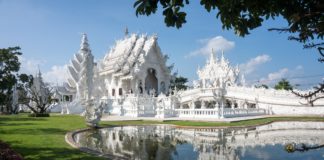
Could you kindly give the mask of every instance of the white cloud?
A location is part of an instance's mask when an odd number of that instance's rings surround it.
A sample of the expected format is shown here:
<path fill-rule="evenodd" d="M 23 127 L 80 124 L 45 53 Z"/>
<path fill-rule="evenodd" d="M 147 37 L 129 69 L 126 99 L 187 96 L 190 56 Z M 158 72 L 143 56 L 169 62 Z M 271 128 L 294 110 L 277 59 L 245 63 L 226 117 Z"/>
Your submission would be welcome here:
<path fill-rule="evenodd" d="M 55 65 L 53 66 L 52 66 L 50 71 L 44 73 L 43 76 L 45 82 L 48 82 L 54 84 L 59 84 L 59 85 L 63 83 L 63 82 L 67 82 L 68 75 L 67 66 L 68 65 L 59 66 Z"/>
<path fill-rule="evenodd" d="M 271 57 L 269 55 L 263 54 L 251 59 L 246 63 L 240 65 L 241 72 L 245 74 L 246 75 L 251 73 L 257 69 L 257 67 L 271 60 Z"/>
<path fill-rule="evenodd" d="M 234 48 L 236 42 L 230 41 L 221 36 L 217 36 L 210 39 L 207 39 L 199 40 L 200 43 L 204 45 L 200 48 L 192 52 L 187 56 L 185 57 L 190 57 L 198 55 L 209 55 L 212 50 L 212 48 L 215 52 L 219 52 L 223 50 L 225 51 Z"/>
<path fill-rule="evenodd" d="M 273 85 L 275 84 L 283 78 L 288 79 L 288 82 L 289 80 L 291 84 L 297 84 L 302 83 L 303 80 L 297 77 L 302 75 L 304 70 L 303 71 L 303 67 L 300 65 L 292 69 L 284 68 L 281 69 L 275 72 L 270 73 L 266 76 L 268 77 L 262 78 L 260 79 L 260 83 L 269 85 Z"/>
<path fill-rule="evenodd" d="M 64 82 L 66 82 L 68 76 L 67 69 L 67 65 L 59 66 L 56 65 L 52 66 L 50 70 L 48 71 L 44 71 L 41 66 L 43 66 L 46 62 L 45 60 L 41 60 L 33 59 L 26 58 L 20 55 L 19 60 L 21 62 L 20 73 L 24 73 L 33 75 L 33 76 L 38 72 L 38 68 L 39 66 L 41 71 L 45 82 L 56 84 L 56 83 L 61 84 Z"/>
<path fill-rule="evenodd" d="M 38 67 L 42 65 L 46 62 L 45 60 L 29 59 L 26 58 L 22 56 L 19 56 L 19 60 L 21 64 L 20 68 L 20 72 L 23 73 L 35 75 L 38 71 Z"/>
<path fill-rule="evenodd" d="M 284 78 L 286 78 L 288 73 L 289 73 L 289 69 L 287 68 L 282 68 L 284 69 L 280 69 L 280 70 L 275 72 L 269 73 L 266 80 L 270 81 L 277 80 Z"/>
<path fill-rule="evenodd" d="M 303 69 L 303 66 L 299 65 L 296 67 L 296 70 L 299 70 Z"/>

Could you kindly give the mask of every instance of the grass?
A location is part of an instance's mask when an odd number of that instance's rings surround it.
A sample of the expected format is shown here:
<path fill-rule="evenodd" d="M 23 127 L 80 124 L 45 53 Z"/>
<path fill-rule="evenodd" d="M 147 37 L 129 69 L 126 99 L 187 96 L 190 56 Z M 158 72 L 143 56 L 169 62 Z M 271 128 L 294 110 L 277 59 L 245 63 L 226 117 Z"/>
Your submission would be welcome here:
<path fill-rule="evenodd" d="M 10 144 L 13 149 L 21 154 L 26 159 L 98 159 L 102 159 L 82 152 L 69 146 L 65 141 L 64 137 L 67 132 L 86 127 L 84 121 L 83 117 L 75 115 L 51 115 L 51 117 L 36 118 L 34 117 L 27 117 L 27 114 L 21 114 L 17 115 L 0 115 L 0 139 Z M 266 118 L 227 123 L 229 122 L 205 122 L 183 121 L 127 121 L 105 122 L 99 123 L 102 126 L 138 125 L 155 124 L 170 124 L 184 126 L 206 127 L 243 126 L 259 125 L 276 121 L 320 121 L 324 122 L 324 117 L 274 117 L 270 118 Z"/>
<path fill-rule="evenodd" d="M 65 116 L 53 115 L 50 117 L 43 118 L 27 117 L 27 114 L 22 114 L 18 115 L 14 115 L 0 116 L 0 139 L 10 144 L 13 149 L 18 152 L 26 159 L 40 159 L 47 159 L 45 160 L 51 159 L 101 159 L 96 157 L 82 152 L 69 146 L 65 141 L 64 137 L 67 132 L 70 131 L 86 127 L 83 118 L 79 116 L 75 115 L 69 115 Z"/>

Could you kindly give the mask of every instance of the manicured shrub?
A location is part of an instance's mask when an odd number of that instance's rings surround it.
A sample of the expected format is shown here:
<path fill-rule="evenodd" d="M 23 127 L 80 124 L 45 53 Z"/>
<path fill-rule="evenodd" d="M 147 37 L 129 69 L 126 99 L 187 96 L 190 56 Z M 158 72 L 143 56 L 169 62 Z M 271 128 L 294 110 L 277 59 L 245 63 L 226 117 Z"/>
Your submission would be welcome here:
<path fill-rule="evenodd" d="M 48 113 L 32 113 L 28 114 L 28 117 L 50 117 L 50 114 Z"/>

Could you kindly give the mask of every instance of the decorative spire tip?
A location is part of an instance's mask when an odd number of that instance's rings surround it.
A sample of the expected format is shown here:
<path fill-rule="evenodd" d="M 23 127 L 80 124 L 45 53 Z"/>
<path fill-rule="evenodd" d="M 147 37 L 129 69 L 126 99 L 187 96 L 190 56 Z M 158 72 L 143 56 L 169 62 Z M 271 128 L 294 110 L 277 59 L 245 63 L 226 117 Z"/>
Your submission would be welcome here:
<path fill-rule="evenodd" d="M 129 33 L 128 28 L 126 25 L 124 33 L 126 38 L 127 35 L 128 36 Z"/>

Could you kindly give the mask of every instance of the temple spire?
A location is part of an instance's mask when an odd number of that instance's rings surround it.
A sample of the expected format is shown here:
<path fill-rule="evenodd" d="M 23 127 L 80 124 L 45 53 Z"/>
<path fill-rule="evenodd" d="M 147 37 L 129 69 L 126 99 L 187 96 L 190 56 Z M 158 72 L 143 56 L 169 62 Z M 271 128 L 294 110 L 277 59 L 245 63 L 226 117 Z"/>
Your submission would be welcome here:
<path fill-rule="evenodd" d="M 225 61 L 224 54 L 224 50 L 222 50 L 221 57 L 221 62 L 224 63 Z"/>
<path fill-rule="evenodd" d="M 88 42 L 87 35 L 88 34 L 84 33 L 82 35 L 80 47 L 80 50 L 87 52 L 89 52 L 90 51 Z"/>
<path fill-rule="evenodd" d="M 246 82 L 244 74 L 242 74 L 241 77 L 240 82 L 241 86 L 246 86 Z"/>
<path fill-rule="evenodd" d="M 214 50 L 212 47 L 212 51 L 211 51 L 209 60 L 210 64 L 211 64 L 215 63 Z"/>
<path fill-rule="evenodd" d="M 125 33 L 125 37 L 127 37 L 129 33 L 128 28 L 126 25 L 125 31 L 124 35 Z"/>
<path fill-rule="evenodd" d="M 40 76 L 41 78 L 41 73 L 39 65 L 38 66 L 38 74 L 37 72 L 39 78 Z"/>

